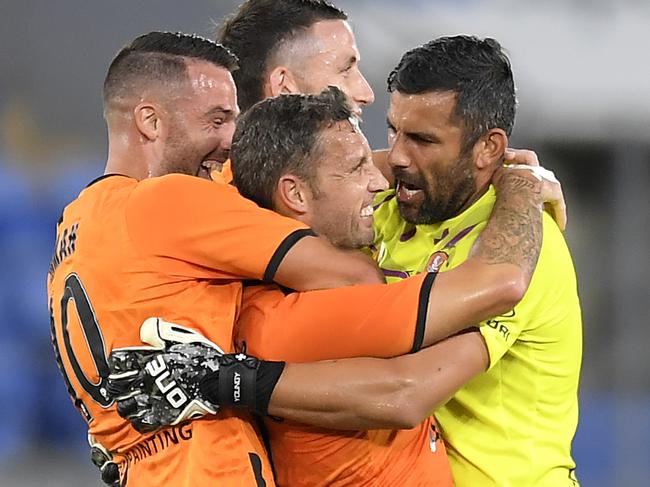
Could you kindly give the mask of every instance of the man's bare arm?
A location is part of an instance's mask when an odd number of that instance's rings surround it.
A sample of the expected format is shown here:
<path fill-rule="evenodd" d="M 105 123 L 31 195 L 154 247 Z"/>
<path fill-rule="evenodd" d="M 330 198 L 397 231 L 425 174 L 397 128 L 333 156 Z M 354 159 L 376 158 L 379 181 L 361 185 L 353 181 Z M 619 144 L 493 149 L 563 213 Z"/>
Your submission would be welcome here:
<path fill-rule="evenodd" d="M 522 299 L 528 287 L 541 249 L 542 233 L 542 222 L 543 182 L 534 177 L 526 170 L 513 170 L 501 169 L 493 181 L 498 193 L 493 212 L 486 227 L 479 237 L 468 260 L 456 268 L 438 275 L 431 291 L 423 340 L 423 345 L 429 345 L 483 320 L 509 311 Z"/>
<path fill-rule="evenodd" d="M 279 284 L 298 291 L 304 291 L 335 288 L 360 284 L 371 284 L 384 283 L 384 276 L 371 258 L 361 252 L 350 250 L 343 250 L 335 247 L 325 239 L 320 237 L 304 237 L 291 247 L 282 260 L 278 267 L 273 280 Z"/>
<path fill-rule="evenodd" d="M 268 411 L 270 415 L 326 428 L 337 429 L 414 428 L 434 409 L 442 404 L 470 379 L 487 369 L 489 359 L 485 343 L 478 331 L 471 331 L 450 338 L 414 354 L 388 359 L 361 358 L 319 362 L 307 364 L 288 364 L 273 392 Z"/>
<path fill-rule="evenodd" d="M 113 350 L 110 360 L 109 394 L 116 400 L 118 413 L 129 420 L 138 431 L 147 432 L 206 414 L 214 414 L 220 409 L 243 408 L 312 425 L 336 429 L 412 428 L 470 379 L 485 370 L 489 362 L 487 349 L 479 331 L 470 331 L 450 338 L 417 353 L 389 359 L 361 358 L 298 364 L 260 361 L 242 354 L 224 354 L 217 346 L 193 330 L 155 318 L 148 318 L 141 328 L 141 339 L 150 346 L 141 348 L 135 347 Z M 158 389 L 164 385 L 157 377 L 163 373 L 170 374 L 176 386 L 172 391 Z"/>

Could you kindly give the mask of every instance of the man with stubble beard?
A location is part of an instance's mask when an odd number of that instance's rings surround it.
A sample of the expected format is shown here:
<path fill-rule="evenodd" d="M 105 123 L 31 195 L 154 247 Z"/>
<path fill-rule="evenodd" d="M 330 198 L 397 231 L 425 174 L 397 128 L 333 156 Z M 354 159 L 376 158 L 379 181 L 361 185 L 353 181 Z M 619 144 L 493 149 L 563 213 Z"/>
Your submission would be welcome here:
<path fill-rule="evenodd" d="M 390 283 L 424 271 L 449 271 L 464 262 L 496 204 L 490 178 L 501 163 L 515 119 L 515 90 L 509 61 L 496 40 L 457 36 L 437 39 L 406 53 L 388 79 L 390 106 L 387 117 L 389 148 L 388 162 L 396 181 L 396 188 L 380 196 L 381 204 L 375 213 L 376 259 Z M 564 238 L 553 220 L 545 213 L 543 225 L 543 246 L 530 286 L 521 302 L 508 312 L 481 323 L 473 335 L 482 337 L 485 373 L 478 374 L 435 412 L 445 439 L 456 485 L 461 487 L 486 486 L 577 486 L 570 444 L 577 425 L 578 411 L 577 392 L 582 350 L 582 326 L 575 272 Z M 513 221 L 513 232 L 525 231 Z"/>

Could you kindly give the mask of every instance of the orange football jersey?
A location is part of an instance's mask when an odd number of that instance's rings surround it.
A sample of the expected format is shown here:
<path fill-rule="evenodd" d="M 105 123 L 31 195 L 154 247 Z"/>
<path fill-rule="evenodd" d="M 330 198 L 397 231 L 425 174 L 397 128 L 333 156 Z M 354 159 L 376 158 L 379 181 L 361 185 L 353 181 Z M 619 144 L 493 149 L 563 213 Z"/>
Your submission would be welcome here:
<path fill-rule="evenodd" d="M 107 357 L 113 348 L 140 345 L 139 328 L 144 319 L 153 316 L 194 328 L 227 351 L 232 351 L 233 328 L 241 303 L 242 279 L 273 279 L 274 272 L 291 245 L 310 232 L 303 224 L 262 209 L 240 196 L 233 186 L 176 174 L 139 181 L 122 175 L 107 175 L 93 182 L 65 209 L 58 225 L 56 247 L 48 278 L 48 292 L 55 352 L 71 397 L 88 422 L 90 433 L 105 447 L 115 453 L 123 480 L 139 486 L 252 485 L 274 485 L 272 473 L 263 447 L 248 415 L 241 413 L 225 413 L 147 435 L 140 434 L 118 415 L 114 403 L 107 398 L 106 387 L 108 372 Z"/>

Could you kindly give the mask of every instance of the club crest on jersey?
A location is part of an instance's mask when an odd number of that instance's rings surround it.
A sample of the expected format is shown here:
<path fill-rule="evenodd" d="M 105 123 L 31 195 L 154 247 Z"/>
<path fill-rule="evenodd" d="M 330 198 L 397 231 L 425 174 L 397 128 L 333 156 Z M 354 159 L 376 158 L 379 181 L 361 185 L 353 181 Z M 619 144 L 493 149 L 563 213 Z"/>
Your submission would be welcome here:
<path fill-rule="evenodd" d="M 446 263 L 449 258 L 449 256 L 446 252 L 442 251 L 438 251 L 433 253 L 428 260 L 426 267 L 426 271 L 434 273 L 439 272 L 442 266 Z"/>

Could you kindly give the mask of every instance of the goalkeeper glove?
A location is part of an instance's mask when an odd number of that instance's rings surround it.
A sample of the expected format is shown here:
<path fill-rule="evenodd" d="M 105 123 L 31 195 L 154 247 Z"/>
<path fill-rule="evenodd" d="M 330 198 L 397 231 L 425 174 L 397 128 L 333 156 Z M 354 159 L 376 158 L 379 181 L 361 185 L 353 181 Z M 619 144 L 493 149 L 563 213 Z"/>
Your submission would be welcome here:
<path fill-rule="evenodd" d="M 165 426 L 175 425 L 185 420 L 198 418 L 206 414 L 216 414 L 220 408 L 243 408 L 265 414 L 271 394 L 284 368 L 284 362 L 265 362 L 243 354 L 226 354 L 215 344 L 196 331 L 156 318 L 148 318 L 141 327 L 141 340 L 151 346 L 115 349 L 109 358 L 110 373 L 108 392 L 117 402 L 118 413 L 132 424 L 136 430 L 143 433 L 150 432 Z"/>

